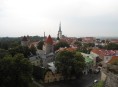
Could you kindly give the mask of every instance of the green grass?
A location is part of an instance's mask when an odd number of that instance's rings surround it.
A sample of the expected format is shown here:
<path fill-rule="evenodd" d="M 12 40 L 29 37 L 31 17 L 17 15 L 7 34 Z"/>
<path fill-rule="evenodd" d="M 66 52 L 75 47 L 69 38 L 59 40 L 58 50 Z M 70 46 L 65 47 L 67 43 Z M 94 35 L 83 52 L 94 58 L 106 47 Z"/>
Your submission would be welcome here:
<path fill-rule="evenodd" d="M 103 87 L 104 83 L 103 81 L 99 81 L 99 82 L 93 85 L 93 87 Z"/>

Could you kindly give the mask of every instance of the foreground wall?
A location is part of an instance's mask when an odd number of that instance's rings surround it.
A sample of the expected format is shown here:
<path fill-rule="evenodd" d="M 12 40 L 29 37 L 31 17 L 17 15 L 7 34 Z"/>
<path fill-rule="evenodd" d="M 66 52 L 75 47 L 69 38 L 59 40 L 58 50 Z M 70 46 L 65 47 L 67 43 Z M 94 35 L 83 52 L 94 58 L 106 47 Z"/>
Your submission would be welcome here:
<path fill-rule="evenodd" d="M 105 87 L 118 87 L 118 74 L 114 74 L 110 72 L 107 74 L 107 77 L 105 83 Z"/>

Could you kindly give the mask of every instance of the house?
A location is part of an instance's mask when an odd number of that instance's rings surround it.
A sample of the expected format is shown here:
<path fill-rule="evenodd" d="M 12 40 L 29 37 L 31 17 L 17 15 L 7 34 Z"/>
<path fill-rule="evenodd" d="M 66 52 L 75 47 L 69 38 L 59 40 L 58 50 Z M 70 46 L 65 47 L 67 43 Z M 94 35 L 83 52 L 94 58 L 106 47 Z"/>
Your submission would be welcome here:
<path fill-rule="evenodd" d="M 83 43 L 94 43 L 95 42 L 95 38 L 93 37 L 83 37 L 82 40 Z"/>
<path fill-rule="evenodd" d="M 85 59 L 85 63 L 86 65 L 83 71 L 83 72 L 86 76 L 88 73 L 93 71 L 94 67 L 94 60 L 93 59 L 89 54 L 81 53 Z"/>
<path fill-rule="evenodd" d="M 118 39 L 113 39 L 109 42 L 113 43 L 118 44 Z"/>
<path fill-rule="evenodd" d="M 114 56 L 106 63 L 110 63 L 111 64 L 117 61 L 118 61 L 118 56 Z"/>
<path fill-rule="evenodd" d="M 100 49 L 96 48 L 98 49 L 94 49 L 89 53 L 92 55 L 96 58 L 99 58 L 103 60 L 103 63 L 107 63 L 113 56 L 117 56 L 118 54 L 118 50 L 110 50 Z M 97 62 L 97 59 L 96 60 Z"/>
<path fill-rule="evenodd" d="M 45 74 L 44 79 L 44 83 L 48 83 L 58 81 L 63 80 L 63 76 L 62 75 L 58 73 L 54 73 L 50 70 L 48 70 Z"/>
<path fill-rule="evenodd" d="M 49 68 L 48 66 L 49 70 L 45 73 L 44 78 L 44 83 L 48 83 L 58 81 L 63 80 L 63 77 L 61 73 L 57 73 L 56 70 L 56 66 L 55 68 L 54 62 L 52 62 L 48 63 Z"/>

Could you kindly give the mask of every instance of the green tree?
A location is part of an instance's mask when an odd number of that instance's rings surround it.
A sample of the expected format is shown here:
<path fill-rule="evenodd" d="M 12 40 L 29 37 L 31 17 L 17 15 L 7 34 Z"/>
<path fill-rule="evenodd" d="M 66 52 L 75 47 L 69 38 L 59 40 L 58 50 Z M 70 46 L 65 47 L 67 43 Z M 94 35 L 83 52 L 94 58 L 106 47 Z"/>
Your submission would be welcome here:
<path fill-rule="evenodd" d="M 76 75 L 82 71 L 84 69 L 85 65 L 85 59 L 81 54 L 80 52 L 76 52 L 74 56 L 75 58 L 74 64 L 76 65 L 74 65 L 75 73 Z M 79 66 L 79 67 L 78 68 L 78 66 Z"/>
<path fill-rule="evenodd" d="M 111 50 L 118 50 L 118 44 L 113 43 L 109 43 L 109 44 L 105 46 L 106 49 Z"/>
<path fill-rule="evenodd" d="M 94 47 L 96 45 L 93 43 L 84 43 L 83 46 L 84 47 L 88 48 L 89 47 Z"/>
<path fill-rule="evenodd" d="M 32 44 L 30 48 L 30 52 L 34 55 L 36 55 L 36 47 Z"/>
<path fill-rule="evenodd" d="M 46 71 L 46 69 L 44 68 L 42 68 L 38 66 L 33 66 L 33 74 L 32 72 L 33 77 L 36 81 L 43 80 L 44 79 L 44 75 Z"/>
<path fill-rule="evenodd" d="M 64 79 L 68 78 L 71 78 L 73 76 L 79 76 L 82 71 L 83 70 L 85 65 L 85 61 L 82 55 L 81 54 L 77 54 L 77 53 L 64 50 L 65 51 L 61 51 L 57 54 L 55 64 L 56 68 L 57 66 L 57 71 L 61 73 L 62 73 L 62 75 L 66 78 Z"/>
<path fill-rule="evenodd" d="M 43 46 L 44 42 L 42 41 L 41 40 L 38 44 L 37 48 L 41 50 L 43 49 Z"/>
<path fill-rule="evenodd" d="M 9 54 L 11 54 L 13 56 L 17 54 L 17 53 L 21 53 L 24 54 L 25 59 L 26 57 L 27 59 L 30 54 L 30 49 L 28 47 L 18 46 L 17 47 L 11 48 L 8 50 Z"/>
<path fill-rule="evenodd" d="M 7 53 L 9 52 L 4 49 L 0 49 L 0 58 L 2 58 L 7 54 L 9 54 Z"/>
<path fill-rule="evenodd" d="M 77 40 L 74 44 L 78 46 L 78 47 L 82 46 L 82 43 L 78 41 Z"/>
<path fill-rule="evenodd" d="M 55 51 L 62 47 L 70 47 L 68 43 L 66 42 L 61 41 L 55 45 L 54 48 Z"/>
<path fill-rule="evenodd" d="M 78 38 L 78 41 L 82 41 L 82 38 Z"/>
<path fill-rule="evenodd" d="M 0 87 L 28 87 L 29 82 L 31 82 L 32 67 L 29 61 L 27 60 L 29 59 L 23 58 L 25 57 L 21 54 L 18 54 L 13 57 L 8 55 L 2 59 L 0 59 Z"/>

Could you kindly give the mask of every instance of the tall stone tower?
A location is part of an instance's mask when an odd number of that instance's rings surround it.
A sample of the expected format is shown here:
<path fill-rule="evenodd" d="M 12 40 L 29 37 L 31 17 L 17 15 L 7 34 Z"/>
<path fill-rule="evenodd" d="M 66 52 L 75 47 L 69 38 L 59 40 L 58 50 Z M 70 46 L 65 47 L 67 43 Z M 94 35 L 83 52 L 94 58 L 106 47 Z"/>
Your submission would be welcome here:
<path fill-rule="evenodd" d="M 62 37 L 61 25 L 61 21 L 59 25 L 58 37 L 61 39 Z"/>
<path fill-rule="evenodd" d="M 43 46 L 43 50 L 45 51 L 45 54 L 49 54 L 49 53 L 53 52 L 53 41 L 50 35 L 49 35 L 45 42 Z"/>
<path fill-rule="evenodd" d="M 24 46 L 28 46 L 29 45 L 29 41 L 27 37 L 25 36 L 24 36 L 21 41 L 21 45 Z"/>

